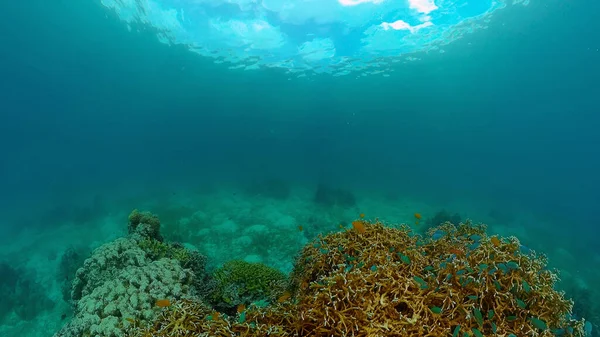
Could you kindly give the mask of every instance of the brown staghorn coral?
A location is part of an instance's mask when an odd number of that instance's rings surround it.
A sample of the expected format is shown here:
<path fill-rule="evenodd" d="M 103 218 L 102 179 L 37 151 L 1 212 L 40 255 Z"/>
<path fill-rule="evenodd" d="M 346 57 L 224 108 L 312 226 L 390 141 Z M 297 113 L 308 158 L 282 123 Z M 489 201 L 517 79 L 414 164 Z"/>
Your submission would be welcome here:
<path fill-rule="evenodd" d="M 320 237 L 305 247 L 297 259 L 290 286 L 294 297 L 265 308 L 253 306 L 231 318 L 224 316 L 214 320 L 205 306 L 186 302 L 187 309 L 202 313 L 185 317 L 197 317 L 197 321 L 189 325 L 192 332 L 165 333 L 164 327 L 176 322 L 177 318 L 165 315 L 142 336 L 170 337 L 203 336 L 474 336 L 583 336 L 583 321 L 571 320 L 570 313 L 573 303 L 553 288 L 558 275 L 547 269 L 544 256 L 522 253 L 517 239 L 512 237 L 503 239 L 487 237 L 484 225 L 463 224 L 456 226 L 448 223 L 430 230 L 425 238 L 413 235 L 407 227 L 389 228 L 378 222 L 370 223 L 363 221 L 364 231 L 349 230 Z M 172 308 L 170 312 L 181 313 L 182 309 Z"/>
<path fill-rule="evenodd" d="M 237 318 L 229 317 L 220 314 L 204 304 L 193 300 L 182 299 L 177 301 L 170 307 L 164 309 L 152 325 L 141 329 L 133 326 L 128 332 L 128 336 L 145 337 L 231 337 L 235 336 L 252 337 L 271 336 L 284 337 L 293 336 L 280 324 L 285 321 L 284 316 L 274 311 L 274 308 L 261 308 L 254 306 L 238 314 Z"/>

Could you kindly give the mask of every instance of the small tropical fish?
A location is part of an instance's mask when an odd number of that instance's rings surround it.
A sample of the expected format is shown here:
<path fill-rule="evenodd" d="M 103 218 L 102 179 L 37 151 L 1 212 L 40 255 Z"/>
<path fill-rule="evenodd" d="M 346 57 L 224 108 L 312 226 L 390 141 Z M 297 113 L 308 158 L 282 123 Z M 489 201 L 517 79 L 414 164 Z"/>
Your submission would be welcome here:
<path fill-rule="evenodd" d="M 170 300 L 166 299 L 160 299 L 155 302 L 156 306 L 161 307 L 161 308 L 170 306 L 171 304 Z"/>
<path fill-rule="evenodd" d="M 340 223 L 339 226 L 340 229 L 343 229 L 344 228 L 344 224 L 342 223 Z"/>
<path fill-rule="evenodd" d="M 246 308 L 245 304 L 241 303 L 243 304 L 239 304 L 237 308 L 237 312 L 240 313 L 244 312 L 246 309 Z"/>
<path fill-rule="evenodd" d="M 61 316 L 61 320 L 64 320 L 67 316 L 67 314 L 63 313 Z"/>
<path fill-rule="evenodd" d="M 420 220 L 422 217 L 423 216 L 419 213 L 415 213 L 414 216 L 417 220 Z"/>
<path fill-rule="evenodd" d="M 495 236 L 494 236 L 490 238 L 491 243 L 496 247 L 499 247 L 501 243 L 499 239 Z"/>
<path fill-rule="evenodd" d="M 278 302 L 281 303 L 285 302 L 286 301 L 291 297 L 291 293 L 287 291 L 286 291 L 278 298 Z"/>
<path fill-rule="evenodd" d="M 218 320 L 220 316 L 220 312 L 216 311 L 212 314 L 213 320 Z"/>
<path fill-rule="evenodd" d="M 362 220 L 365 216 L 365 215 L 366 214 L 362 213 L 359 215 Z"/>
<path fill-rule="evenodd" d="M 363 234 L 366 232 L 366 228 L 364 222 L 359 220 L 352 222 L 352 225 L 355 230 L 361 234 Z"/>
<path fill-rule="evenodd" d="M 298 226 L 298 229 L 301 233 L 303 230 L 303 226 L 299 225 L 301 226 Z"/>

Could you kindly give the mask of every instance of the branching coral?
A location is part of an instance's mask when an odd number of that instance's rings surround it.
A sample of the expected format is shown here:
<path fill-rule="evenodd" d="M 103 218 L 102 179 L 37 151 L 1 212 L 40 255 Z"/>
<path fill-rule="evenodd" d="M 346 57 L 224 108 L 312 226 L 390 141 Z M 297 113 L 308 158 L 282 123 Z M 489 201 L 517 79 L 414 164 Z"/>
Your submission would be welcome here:
<path fill-rule="evenodd" d="M 581 317 L 585 317 L 586 319 L 587 330 L 589 331 L 588 335 L 592 337 L 600 337 L 600 332 L 596 323 L 596 322 L 600 322 L 600 298 L 597 297 L 595 292 L 581 284 L 577 284 L 572 282 L 567 284 L 567 292 L 574 297 L 575 304 L 573 309 L 574 315 Z"/>
<path fill-rule="evenodd" d="M 314 335 L 313 331 L 327 331 L 332 333 L 362 335 L 406 335 L 435 336 L 469 334 L 523 335 L 581 334 L 582 322 L 569 319 L 573 302 L 564 299 L 563 294 L 554 290 L 557 274 L 545 269 L 546 261 L 543 256 L 520 253 L 520 244 L 516 238 L 499 239 L 486 237 L 485 226 L 461 225 L 457 227 L 448 223 L 429 231 L 427 238 L 412 236 L 407 228 L 393 229 L 376 223 L 367 225 L 365 233 L 349 232 L 339 233 L 321 238 L 312 246 L 307 247 L 299 258 L 294 276 L 294 284 L 300 291 L 300 315 L 306 318 L 302 323 L 305 335 Z M 316 310 L 311 308 L 309 304 L 324 309 Z"/>
<path fill-rule="evenodd" d="M 426 237 L 412 235 L 408 228 L 391 228 L 378 223 L 361 222 L 364 231 L 349 230 L 320 237 L 304 248 L 297 260 L 290 287 L 294 296 L 281 300 L 267 308 L 251 307 L 238 313 L 235 318 L 221 317 L 215 321 L 215 314 L 207 315 L 210 310 L 198 304 L 196 310 L 189 303 L 181 305 L 201 313 L 195 323 L 176 334 L 159 334 L 160 329 L 176 319 L 163 315 L 160 322 L 145 330 L 146 336 L 401 336 L 555 336 L 583 336 L 583 321 L 574 320 L 570 314 L 573 303 L 553 288 L 558 276 L 547 268 L 544 256 L 520 252 L 520 242 L 515 238 L 487 237 L 484 225 L 462 224 L 458 226 L 448 223 L 430 230 Z"/>
<path fill-rule="evenodd" d="M 275 323 L 272 318 L 281 316 L 271 308 L 265 308 L 253 307 L 240 313 L 235 317 L 228 317 L 217 312 L 200 302 L 185 299 L 177 301 L 170 307 L 164 309 L 152 325 L 141 329 L 133 327 L 128 329 L 128 336 L 135 337 L 235 337 L 239 336 L 250 337 L 262 337 L 266 336 L 289 337 L 296 336 L 284 327 Z"/>

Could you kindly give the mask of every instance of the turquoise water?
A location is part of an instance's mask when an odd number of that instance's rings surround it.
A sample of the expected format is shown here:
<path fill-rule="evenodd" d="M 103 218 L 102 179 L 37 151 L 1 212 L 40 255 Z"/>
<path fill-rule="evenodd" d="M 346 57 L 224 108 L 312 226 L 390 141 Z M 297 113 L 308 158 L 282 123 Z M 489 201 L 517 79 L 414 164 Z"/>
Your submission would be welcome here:
<path fill-rule="evenodd" d="M 289 273 L 297 252 L 318 234 L 337 230 L 362 214 L 391 223 L 407 223 L 419 231 L 441 210 L 487 224 L 490 233 L 518 237 L 525 246 L 548 255 L 551 266 L 562 270 L 560 286 L 575 303 L 574 315 L 591 321 L 594 336 L 600 331 L 600 251 L 597 244 L 600 232 L 600 142 L 598 106 L 600 69 L 600 26 L 594 16 L 600 5 L 591 1 L 472 2 L 430 1 L 364 3 L 328 2 L 317 12 L 312 2 L 193 1 L 32 1 L 0 4 L 0 215 L 0 294 L 5 302 L 0 309 L 0 336 L 52 336 L 73 318 L 70 290 L 76 271 L 97 247 L 128 234 L 127 216 L 133 209 L 148 210 L 160 216 L 164 240 L 180 242 L 206 255 L 209 269 L 233 259 L 261 262 Z M 414 213 L 422 214 L 424 222 L 415 225 Z"/>

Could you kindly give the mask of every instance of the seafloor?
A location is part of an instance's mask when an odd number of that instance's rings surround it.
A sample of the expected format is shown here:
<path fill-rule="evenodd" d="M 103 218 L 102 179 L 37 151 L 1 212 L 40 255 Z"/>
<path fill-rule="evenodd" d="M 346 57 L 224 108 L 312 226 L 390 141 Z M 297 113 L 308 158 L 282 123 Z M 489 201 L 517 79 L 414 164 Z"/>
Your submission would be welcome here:
<path fill-rule="evenodd" d="M 600 292 L 596 286 L 600 277 L 600 269 L 589 267 L 600 265 L 600 252 L 588 251 L 580 246 L 574 234 L 565 235 L 560 229 L 565 225 L 522 210 L 502 208 L 481 201 L 459 200 L 444 202 L 406 198 L 401 195 L 379 194 L 371 192 L 355 193 L 327 187 L 290 187 L 276 183 L 237 188 L 166 192 L 154 198 L 134 198 L 119 202 L 103 201 L 94 209 L 79 213 L 54 211 L 49 213 L 43 224 L 25 228 L 12 235 L 0 238 L 0 269 L 3 275 L 0 284 L 0 293 L 4 302 L 0 311 L 0 336 L 50 337 L 68 321 L 72 312 L 66 294 L 74 275 L 74 264 L 80 263 L 89 256 L 92 250 L 109 241 L 127 234 L 127 216 L 133 208 L 151 211 L 160 217 L 162 225 L 161 232 L 170 241 L 182 242 L 186 247 L 196 249 L 207 256 L 209 266 L 217 266 L 234 259 L 265 263 L 287 273 L 291 271 L 294 258 L 303 246 L 318 234 L 341 230 L 340 226 L 347 227 L 362 214 L 368 219 L 376 219 L 393 224 L 406 223 L 418 231 L 424 231 L 443 210 L 449 216 L 459 215 L 462 220 L 468 219 L 488 224 L 488 233 L 518 237 L 522 244 L 547 255 L 551 266 L 559 269 L 561 280 L 559 286 L 566 291 L 566 296 L 575 299 L 575 314 L 585 317 L 593 323 L 600 317 Z M 417 224 L 415 213 L 422 214 Z"/>

